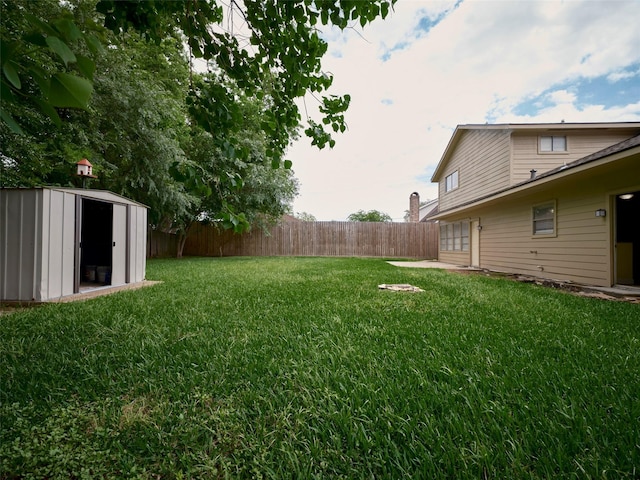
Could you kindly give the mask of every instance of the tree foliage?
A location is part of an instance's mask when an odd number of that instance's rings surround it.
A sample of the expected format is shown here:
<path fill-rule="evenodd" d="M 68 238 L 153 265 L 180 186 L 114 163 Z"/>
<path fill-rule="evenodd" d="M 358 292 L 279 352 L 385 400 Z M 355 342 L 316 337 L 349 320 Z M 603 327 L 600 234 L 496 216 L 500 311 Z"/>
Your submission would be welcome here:
<path fill-rule="evenodd" d="M 92 19 L 86 20 L 80 29 L 71 12 L 63 6 L 61 2 L 48 1 L 32 2 L 28 0 L 3 0 L 0 7 L 2 17 L 1 60 L 2 74 L 0 78 L 1 91 L 0 115 L 4 124 L 16 133 L 23 132 L 17 117 L 21 116 L 18 108 L 25 101 L 49 117 L 58 127 L 62 121 L 59 110 L 65 108 L 87 109 L 93 90 L 92 82 L 96 67 L 93 57 L 101 53 L 103 48 L 99 35 L 100 28 Z"/>
<path fill-rule="evenodd" d="M 11 160 L 2 162 L 2 185 L 7 186 L 35 186 L 43 184 L 69 186 L 78 186 L 75 174 L 75 163 L 82 157 L 90 158 L 98 178 L 91 181 L 91 187 L 111 190 L 150 206 L 149 221 L 156 226 L 167 216 L 183 215 L 190 207 L 193 200 L 180 182 L 171 176 L 169 169 L 174 163 L 185 159 L 183 145 L 189 135 L 189 128 L 185 120 L 188 115 L 184 99 L 188 90 L 189 67 L 187 60 L 177 46 L 181 46 L 179 39 L 168 39 L 157 45 L 142 41 L 134 34 L 111 39 L 105 32 L 109 45 L 116 48 L 106 48 L 101 56 L 96 59 L 97 68 L 93 83 L 93 95 L 87 110 L 71 109 L 60 109 L 61 124 L 57 128 L 49 116 L 35 108 L 31 108 L 26 98 L 22 103 L 24 132 L 18 135 L 5 126 L 0 126 L 0 137 L 4 157 Z"/>
<path fill-rule="evenodd" d="M 296 218 L 302 221 L 310 222 L 314 222 L 318 220 L 316 218 L 313 214 L 306 212 L 296 212 L 295 217 Z"/>
<path fill-rule="evenodd" d="M 189 145 L 186 151 L 188 160 L 173 164 L 172 171 L 195 199 L 189 212 L 182 216 L 174 218 L 174 225 L 181 233 L 186 233 L 193 222 L 197 220 L 213 222 L 219 226 L 239 232 L 247 230 L 251 225 L 264 226 L 272 224 L 290 209 L 290 205 L 298 192 L 298 184 L 293 175 L 293 171 L 287 168 L 272 168 L 271 161 L 267 154 L 267 139 L 260 126 L 262 104 L 260 100 L 243 96 L 241 92 L 235 92 L 239 119 L 237 131 L 229 131 L 226 141 L 221 143 L 211 134 L 197 125 L 192 126 Z"/>
<path fill-rule="evenodd" d="M 285 153 L 290 142 L 303 130 L 320 149 L 335 144 L 332 134 L 346 130 L 344 114 L 350 102 L 349 95 L 337 96 L 326 93 L 334 78 L 322 70 L 321 59 L 327 48 L 318 27 L 331 24 L 343 28 L 365 24 L 378 17 L 385 17 L 395 0 L 379 0 L 366 2 L 311 0 L 288 1 L 256 0 L 222 2 L 217 0 L 144 1 L 132 0 L 1 0 L 2 105 L 0 173 L 3 186 L 72 185 L 76 161 L 89 157 L 99 178 L 91 186 L 112 190 L 151 206 L 151 224 L 185 233 L 195 219 L 209 219 L 239 232 L 284 213 L 298 189 Z M 319 101 L 320 120 L 303 119 L 295 100 L 310 92 Z M 207 73 L 194 72 L 193 59 L 206 60 Z M 234 28 L 231 18 L 242 19 L 242 25 Z"/>
<path fill-rule="evenodd" d="M 274 152 L 276 159 L 284 153 L 291 137 L 300 124 L 301 116 L 293 100 L 309 92 L 318 93 L 326 91 L 332 84 L 332 75 L 322 71 L 321 59 L 327 49 L 327 44 L 320 36 L 317 26 L 332 24 L 344 29 L 358 22 L 362 27 L 379 16 L 385 19 L 395 0 L 380 0 L 364 2 L 311 0 L 297 1 L 258 0 L 230 1 L 226 10 L 215 0 L 149 1 L 127 0 L 99 0 L 95 9 L 104 16 L 104 26 L 117 33 L 134 30 L 148 40 L 158 43 L 180 32 L 185 38 L 192 56 L 206 60 L 251 96 L 269 95 L 271 108 L 265 111 L 261 126 L 269 139 L 269 153 Z M 3 103 L 15 104 L 15 95 L 28 95 L 57 122 L 55 107 L 87 108 L 96 64 L 89 56 L 74 53 L 80 42 L 94 55 L 100 51 L 102 43 L 94 31 L 98 30 L 95 18 L 85 14 L 81 26 L 62 5 L 74 5 L 76 11 L 91 2 L 46 2 L 47 16 L 32 15 L 26 0 L 3 0 L 2 12 L 21 11 L 3 32 L 2 71 Z M 335 143 L 325 126 L 337 133 L 346 129 L 344 114 L 350 102 L 350 96 L 324 95 L 321 99 L 322 122 L 310 120 L 305 131 L 320 148 Z M 219 98 L 191 91 L 191 101 L 194 120 L 211 132 L 209 116 L 219 111 Z M 236 14 L 245 20 L 244 32 L 223 29 L 225 18 Z M 47 55 L 55 57 L 58 65 L 48 69 L 41 68 L 36 56 Z M 3 119 L 15 132 L 18 127 L 10 112 L 3 111 Z M 39 86 L 38 92 L 22 87 L 23 76 Z M 269 78 L 273 88 L 264 90 L 264 78 Z M 227 108 L 233 105 L 233 99 L 222 104 Z"/>
<path fill-rule="evenodd" d="M 285 1 L 273 0 L 247 0 L 243 2 L 231 0 L 226 11 L 216 0 L 198 1 L 189 0 L 172 2 L 124 0 L 101 0 L 96 9 L 105 15 L 105 26 L 116 32 L 134 29 L 150 40 L 160 41 L 170 32 L 178 30 L 185 34 L 191 54 L 208 62 L 230 79 L 249 96 L 269 96 L 270 109 L 265 110 L 261 126 L 268 138 L 268 153 L 277 161 L 284 153 L 292 136 L 300 124 L 301 116 L 294 100 L 308 92 L 317 93 L 325 92 L 333 82 L 332 76 L 322 70 L 321 60 L 327 49 L 327 44 L 320 36 L 318 26 L 332 24 L 343 29 L 358 21 L 362 27 L 379 16 L 385 18 L 395 0 L 379 0 L 363 2 L 342 0 L 338 1 L 312 0 Z M 320 123 L 310 119 L 305 132 L 319 148 L 335 143 L 326 127 L 337 133 L 346 129 L 344 114 L 350 102 L 350 96 L 323 95 L 321 99 L 320 111 L 324 115 Z M 198 110 L 194 117 L 205 129 L 210 115 L 221 107 L 214 97 L 194 95 L 192 99 Z M 229 17 L 235 14 L 244 19 L 244 30 L 237 33 L 223 28 L 225 16 Z M 269 79 L 271 89 L 264 89 L 264 78 Z"/>
<path fill-rule="evenodd" d="M 347 219 L 353 222 L 392 222 L 392 218 L 387 214 L 383 212 L 376 210 L 365 211 L 360 209 L 358 212 L 353 213 L 349 215 Z"/>

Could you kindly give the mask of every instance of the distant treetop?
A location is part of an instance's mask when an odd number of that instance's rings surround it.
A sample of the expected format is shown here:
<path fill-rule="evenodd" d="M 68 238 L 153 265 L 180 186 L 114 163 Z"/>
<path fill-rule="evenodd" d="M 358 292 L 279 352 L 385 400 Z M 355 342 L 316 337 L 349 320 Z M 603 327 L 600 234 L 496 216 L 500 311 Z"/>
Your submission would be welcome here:
<path fill-rule="evenodd" d="M 359 211 L 351 214 L 347 217 L 348 221 L 357 222 L 392 222 L 392 218 L 386 213 L 375 210 L 371 210 L 366 212 L 363 210 L 359 210 Z"/>

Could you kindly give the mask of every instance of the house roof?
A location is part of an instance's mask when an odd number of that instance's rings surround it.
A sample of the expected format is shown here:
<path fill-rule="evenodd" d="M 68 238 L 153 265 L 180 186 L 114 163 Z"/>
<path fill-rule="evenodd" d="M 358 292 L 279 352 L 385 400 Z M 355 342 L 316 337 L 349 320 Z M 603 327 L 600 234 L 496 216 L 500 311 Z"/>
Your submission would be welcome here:
<path fill-rule="evenodd" d="M 437 211 L 438 207 L 438 198 L 427 201 L 427 202 L 419 208 L 419 221 L 427 221 L 429 216 L 431 216 Z"/>
<path fill-rule="evenodd" d="M 449 141 L 441 158 L 431 178 L 431 182 L 438 182 L 441 175 L 450 157 L 454 151 L 456 146 L 466 131 L 475 130 L 499 130 L 522 131 L 536 131 L 541 132 L 559 130 L 565 131 L 570 130 L 609 129 L 640 129 L 640 122 L 614 122 L 592 123 L 563 123 L 543 123 L 521 124 L 514 123 L 496 124 L 468 124 L 458 125 Z"/>
<path fill-rule="evenodd" d="M 434 219 L 434 218 L 439 212 L 439 204 L 436 204 L 434 208 L 426 214 L 426 215 L 421 221 L 425 222 Z"/>
<path fill-rule="evenodd" d="M 630 149 L 634 147 L 640 146 L 640 135 L 631 138 L 610 146 L 594 153 L 564 165 L 548 171 L 541 174 L 532 179 L 527 180 L 517 185 L 520 185 L 530 183 L 568 169 L 580 166 L 599 159 L 604 158 L 610 155 Z"/>
<path fill-rule="evenodd" d="M 586 169 L 599 164 L 602 162 L 612 161 L 632 155 L 636 154 L 640 154 L 640 135 L 631 138 L 618 143 L 579 159 L 543 173 L 535 177 L 490 194 L 453 207 L 444 211 L 440 211 L 436 214 L 432 216 L 434 220 L 444 215 L 494 198 L 503 196 L 532 187 L 541 183 L 549 181 L 572 174 L 576 171 Z"/>

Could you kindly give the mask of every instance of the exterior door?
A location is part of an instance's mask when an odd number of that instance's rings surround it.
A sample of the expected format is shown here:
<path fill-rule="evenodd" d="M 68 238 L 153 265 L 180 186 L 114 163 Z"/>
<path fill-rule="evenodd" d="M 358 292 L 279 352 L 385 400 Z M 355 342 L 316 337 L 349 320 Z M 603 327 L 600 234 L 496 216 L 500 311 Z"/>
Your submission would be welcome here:
<path fill-rule="evenodd" d="M 113 209 L 112 261 L 111 285 L 121 285 L 126 283 L 126 273 L 127 263 L 126 254 L 127 232 L 127 223 L 126 206 L 122 205 L 114 204 Z"/>
<path fill-rule="evenodd" d="M 79 262 L 77 262 L 76 271 L 81 283 L 96 284 L 110 284 L 108 273 L 111 268 L 113 256 L 113 241 L 114 209 L 111 203 L 78 196 L 79 207 L 77 207 L 79 222 L 77 226 L 79 233 Z"/>
<path fill-rule="evenodd" d="M 479 220 L 473 220 L 471 223 L 471 266 L 480 267 L 480 239 Z"/>
<path fill-rule="evenodd" d="M 615 283 L 619 284 L 634 285 L 640 285 L 640 223 L 638 220 L 640 213 L 640 191 L 634 191 L 615 196 Z"/>

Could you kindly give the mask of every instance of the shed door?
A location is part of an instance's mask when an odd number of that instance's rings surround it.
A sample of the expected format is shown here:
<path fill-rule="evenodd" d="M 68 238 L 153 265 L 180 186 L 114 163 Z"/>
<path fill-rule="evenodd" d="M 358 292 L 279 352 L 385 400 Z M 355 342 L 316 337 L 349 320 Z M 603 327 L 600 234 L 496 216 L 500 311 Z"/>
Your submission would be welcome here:
<path fill-rule="evenodd" d="M 126 274 L 127 262 L 126 255 L 127 233 L 127 223 L 126 206 L 113 204 L 113 226 L 112 249 L 112 268 L 111 285 L 121 285 L 126 283 Z"/>
<path fill-rule="evenodd" d="M 101 283 L 108 283 L 106 274 L 111 269 L 112 261 L 112 246 L 114 214 L 113 204 L 82 197 L 81 201 L 79 229 L 80 233 L 80 261 L 78 275 L 84 283 L 95 284 L 99 278 Z"/>

